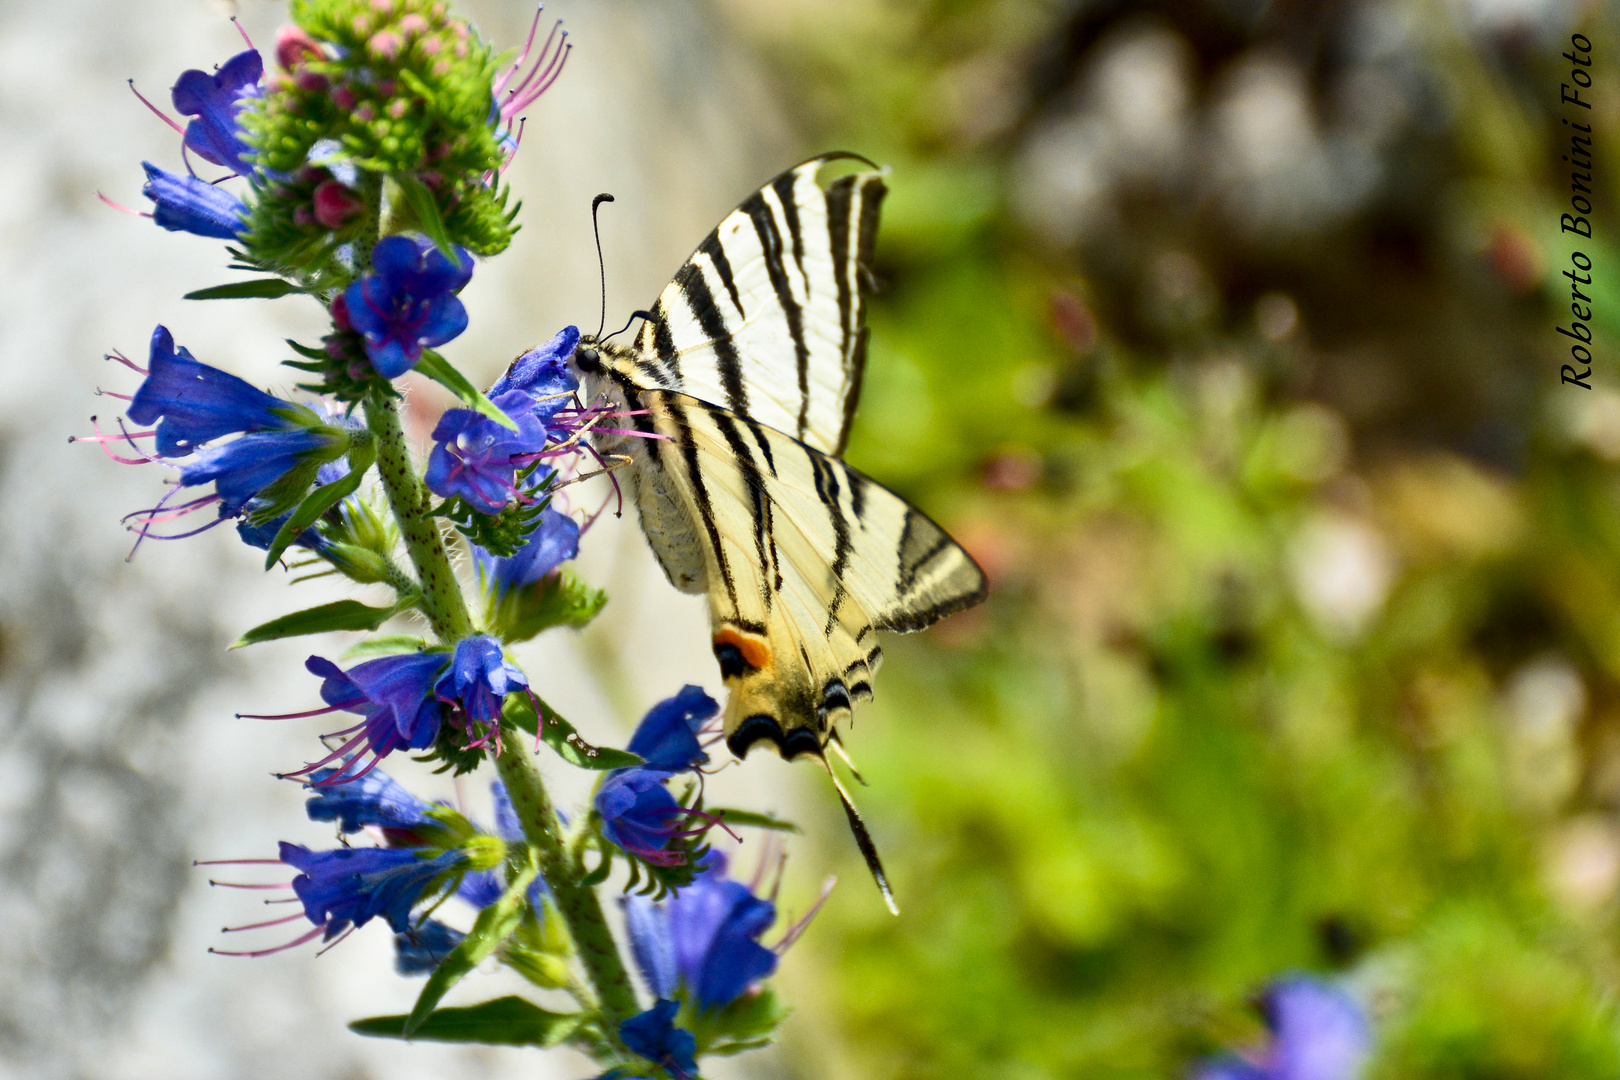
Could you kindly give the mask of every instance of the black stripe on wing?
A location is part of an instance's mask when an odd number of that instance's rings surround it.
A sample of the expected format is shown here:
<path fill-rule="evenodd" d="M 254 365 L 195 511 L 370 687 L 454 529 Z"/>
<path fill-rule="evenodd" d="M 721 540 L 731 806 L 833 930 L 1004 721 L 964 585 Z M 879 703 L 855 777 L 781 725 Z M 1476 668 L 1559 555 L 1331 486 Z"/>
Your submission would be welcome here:
<path fill-rule="evenodd" d="M 809 368 L 809 351 L 804 332 L 802 307 L 794 295 L 782 261 L 784 251 L 782 239 L 775 215 L 761 192 L 756 192 L 739 207 L 753 222 L 766 265 L 768 275 L 794 346 L 798 389 L 800 394 L 800 406 L 797 419 L 797 434 L 801 439 L 807 430 L 810 399 Z"/>

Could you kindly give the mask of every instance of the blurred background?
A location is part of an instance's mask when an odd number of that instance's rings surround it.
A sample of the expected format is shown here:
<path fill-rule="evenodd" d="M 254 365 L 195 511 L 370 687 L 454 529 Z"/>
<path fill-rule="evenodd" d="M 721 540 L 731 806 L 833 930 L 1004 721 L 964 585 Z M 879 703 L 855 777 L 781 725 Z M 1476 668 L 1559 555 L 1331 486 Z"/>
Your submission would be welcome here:
<path fill-rule="evenodd" d="M 905 912 L 890 918 L 869 885 L 824 779 L 764 758 L 715 778 L 725 800 L 799 817 L 782 906 L 802 912 L 828 871 L 844 880 L 779 977 L 796 1012 L 779 1047 L 716 1068 L 729 1077 L 1180 1077 L 1203 1055 L 1263 1038 L 1251 997 L 1280 972 L 1344 978 L 1376 1020 L 1373 1078 L 1613 1078 L 1620 1069 L 1620 955 L 1620 388 L 1602 362 L 1619 335 L 1604 132 L 1620 131 L 1620 103 L 1602 70 L 1618 44 L 1611 8 L 1530 0 L 912 0 L 558 0 L 577 47 L 562 81 L 533 110 L 513 177 L 526 229 L 468 288 L 472 329 L 445 351 L 484 382 L 517 352 L 598 311 L 588 201 L 603 190 L 609 316 L 645 305 L 718 218 L 778 170 L 826 148 L 854 149 L 891 166 L 867 386 L 849 459 L 951 527 L 991 574 L 991 601 L 920 636 L 885 642 L 888 664 L 848 743 L 872 786 L 859 793 Z M 271 0 L 0 4 L 0 324 L 6 332 L 0 405 L 0 1072 L 27 1077 L 579 1077 L 589 1065 L 566 1054 L 385 1045 L 348 1034 L 347 1020 L 407 1006 L 417 986 L 391 973 L 386 933 L 361 934 L 318 960 L 307 949 L 248 963 L 204 954 L 248 908 L 188 864 L 330 839 L 302 818 L 299 791 L 266 775 L 305 755 L 311 730 L 232 718 L 310 706 L 297 644 L 225 653 L 234 635 L 288 607 L 284 581 L 225 531 L 128 553 L 118 517 L 153 501 L 162 477 L 66 444 L 128 374 L 98 359 L 113 346 L 137 356 L 157 320 L 202 359 L 284 390 L 281 337 L 316 335 L 313 304 L 185 303 L 180 293 L 223 280 L 219 247 L 107 211 L 91 192 L 137 204 L 141 158 L 175 168 L 176 141 L 122 86 L 160 96 L 182 68 L 212 66 L 239 48 L 230 13 L 265 47 L 284 14 Z M 596 740 L 621 739 L 641 710 L 689 681 L 719 692 L 700 605 L 667 588 L 630 519 L 591 532 L 580 565 L 613 599 L 587 632 L 543 637 L 519 656 L 549 698 Z M 1567 133 L 1555 108 L 1575 29 L 1598 56 L 1596 263 L 1597 388 L 1562 387 Z M 532 8 L 486 0 L 461 5 L 491 40 L 517 44 Z M 421 431 L 443 403 L 421 387 L 412 404 Z M 458 988 L 471 1000 L 506 991 L 493 974 Z M 295 597 L 312 604 L 341 594 L 312 582 Z"/>

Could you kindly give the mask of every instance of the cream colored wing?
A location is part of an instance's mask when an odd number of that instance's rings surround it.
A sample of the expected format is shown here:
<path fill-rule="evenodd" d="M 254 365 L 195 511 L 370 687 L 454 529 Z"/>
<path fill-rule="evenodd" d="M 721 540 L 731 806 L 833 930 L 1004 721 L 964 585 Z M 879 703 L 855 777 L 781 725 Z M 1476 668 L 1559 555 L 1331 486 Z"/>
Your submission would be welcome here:
<path fill-rule="evenodd" d="M 637 484 L 660 492 L 660 506 L 685 506 L 693 528 L 674 532 L 694 538 L 701 551 L 717 656 L 729 693 L 725 723 L 728 745 L 739 758 L 763 738 L 789 759 L 807 753 L 818 757 L 856 703 L 872 697 L 872 681 L 882 655 L 875 630 L 913 631 L 984 599 L 985 577 L 969 556 L 925 515 L 848 465 L 754 420 L 684 394 L 644 389 L 636 395 L 652 429 L 661 436 L 637 464 Z M 696 561 L 688 550 L 659 556 L 668 563 Z"/>
<path fill-rule="evenodd" d="M 719 404 L 835 456 L 843 452 L 859 392 L 867 352 L 863 301 L 884 189 L 880 172 L 856 172 L 821 188 L 816 174 L 831 161 L 861 157 L 828 153 L 784 172 L 741 204 L 702 243 L 661 294 L 635 341 L 642 363 L 637 383 L 672 389 Z"/>

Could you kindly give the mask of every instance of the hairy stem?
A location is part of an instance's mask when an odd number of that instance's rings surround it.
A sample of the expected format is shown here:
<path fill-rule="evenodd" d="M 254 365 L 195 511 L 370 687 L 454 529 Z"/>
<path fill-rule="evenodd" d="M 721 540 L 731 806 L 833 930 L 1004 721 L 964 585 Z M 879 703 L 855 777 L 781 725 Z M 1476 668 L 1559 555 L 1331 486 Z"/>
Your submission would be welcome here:
<path fill-rule="evenodd" d="M 472 624 L 462 592 L 451 565 L 437 521 L 428 515 L 429 494 L 415 472 L 394 401 L 372 401 L 365 404 L 366 421 L 378 444 L 377 468 L 421 586 L 424 612 L 436 637 L 448 645 L 472 634 Z"/>
<path fill-rule="evenodd" d="M 618 1026 L 639 1011 L 633 987 L 595 891 L 578 883 L 578 868 L 564 848 L 557 817 L 536 765 L 524 748 L 525 734 L 513 725 L 504 731 L 505 748 L 495 761 L 526 837 L 539 853 L 541 872 L 550 887 L 558 909 L 568 927 L 595 996 L 600 1003 L 608 1035 L 616 1042 Z"/>

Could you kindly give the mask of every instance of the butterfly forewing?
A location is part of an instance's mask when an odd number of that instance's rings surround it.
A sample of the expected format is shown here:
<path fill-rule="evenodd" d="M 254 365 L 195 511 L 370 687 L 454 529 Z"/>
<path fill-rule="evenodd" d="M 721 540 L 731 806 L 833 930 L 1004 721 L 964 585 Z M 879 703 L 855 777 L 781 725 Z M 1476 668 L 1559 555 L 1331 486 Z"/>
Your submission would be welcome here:
<path fill-rule="evenodd" d="M 644 381 L 690 394 L 794 436 L 820 450 L 837 456 L 846 444 L 865 362 L 863 283 L 869 276 L 880 205 L 886 190 L 879 172 L 854 173 L 821 188 L 816 175 L 828 162 L 851 155 L 820 156 L 782 174 L 731 212 L 698 248 L 660 296 L 638 338 Z"/>

